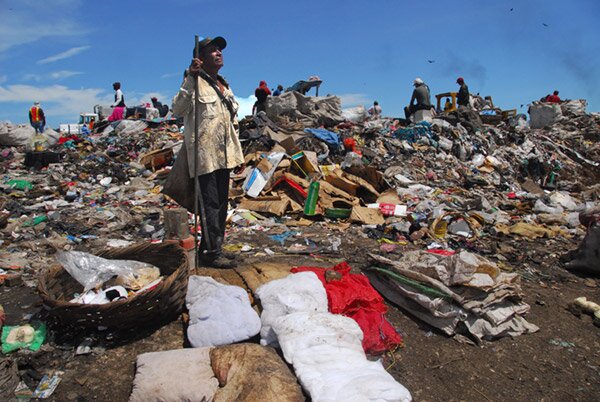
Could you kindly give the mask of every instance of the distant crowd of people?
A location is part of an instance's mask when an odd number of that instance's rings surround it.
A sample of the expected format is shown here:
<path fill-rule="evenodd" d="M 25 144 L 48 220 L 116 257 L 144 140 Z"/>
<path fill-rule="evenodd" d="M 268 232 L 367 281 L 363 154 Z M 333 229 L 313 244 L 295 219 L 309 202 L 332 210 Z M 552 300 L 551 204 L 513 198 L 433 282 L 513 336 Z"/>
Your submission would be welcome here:
<path fill-rule="evenodd" d="M 421 78 L 417 77 L 413 81 L 414 88 L 408 106 L 404 107 L 404 113 L 407 120 L 416 112 L 422 110 L 431 110 L 435 109 L 431 102 L 430 88 Z M 452 99 L 446 96 L 443 108 L 438 103 L 438 107 L 435 111 L 439 113 L 448 112 L 460 108 L 469 108 L 471 104 L 471 95 L 463 77 L 458 77 L 456 82 L 459 86 L 458 93 L 451 93 Z M 277 85 L 276 89 L 271 90 L 266 81 L 261 80 L 254 92 L 256 100 L 252 109 L 252 114 L 255 115 L 260 112 L 266 112 L 267 100 L 269 96 L 277 97 L 285 92 L 281 84 Z M 112 86 L 114 91 L 114 101 L 111 105 L 112 112 L 107 120 L 111 122 L 127 118 L 127 109 L 120 82 L 114 82 Z M 43 132 L 46 122 L 44 112 L 40 106 L 40 102 L 36 101 L 29 111 L 29 120 L 32 127 L 38 132 Z M 314 76 L 305 81 L 299 81 L 285 91 L 297 91 L 304 95 L 311 88 L 316 86 L 318 96 L 318 87 L 321 82 L 319 77 Z M 163 104 L 155 96 L 151 100 L 153 108 L 157 109 L 161 118 L 166 117 L 170 110 L 168 105 Z M 379 118 L 382 114 L 382 109 L 377 100 L 367 111 L 369 118 L 374 119 Z M 555 90 L 552 94 L 548 94 L 540 99 L 541 102 L 554 103 L 560 103 L 559 91 Z M 150 102 L 145 106 L 150 108 Z"/>

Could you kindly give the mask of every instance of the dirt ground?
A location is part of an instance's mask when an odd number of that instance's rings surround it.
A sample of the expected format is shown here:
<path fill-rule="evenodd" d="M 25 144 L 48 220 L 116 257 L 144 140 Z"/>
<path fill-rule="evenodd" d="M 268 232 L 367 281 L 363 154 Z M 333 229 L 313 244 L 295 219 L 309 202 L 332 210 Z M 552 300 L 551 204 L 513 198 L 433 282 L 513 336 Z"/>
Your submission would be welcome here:
<path fill-rule="evenodd" d="M 563 401 L 567 400 L 596 401 L 600 399 L 600 328 L 593 325 L 591 317 L 585 314 L 578 317 L 567 308 L 575 297 L 585 296 L 594 301 L 600 301 L 599 279 L 574 275 L 565 270 L 559 258 L 566 250 L 576 247 L 580 239 L 542 239 L 536 241 L 488 238 L 474 245 L 477 252 L 493 260 L 506 259 L 508 265 L 521 274 L 524 299 L 532 308 L 526 319 L 541 328 L 538 333 L 512 338 L 506 338 L 476 346 L 457 342 L 391 305 L 388 318 L 404 337 L 405 347 L 383 357 L 385 365 L 393 376 L 411 392 L 415 401 Z M 64 370 L 60 385 L 49 401 L 126 401 L 131 391 L 136 357 L 140 353 L 185 347 L 184 323 L 178 319 L 140 340 L 114 348 L 94 347 L 92 354 L 75 356 L 73 346 L 46 344 L 36 353 L 17 351 L 20 373 L 28 373 L 26 381 L 32 390 L 37 382 L 36 377 L 51 370 Z M 360 236 L 360 228 L 353 228 L 334 234 L 343 238 L 339 253 L 320 260 L 308 255 L 277 255 L 266 258 L 294 265 L 332 266 L 336 261 L 344 260 L 361 269 L 366 266 L 365 252 L 378 252 L 377 241 Z M 40 304 L 34 290 L 28 287 L 10 288 L 2 286 L 0 290 L 0 303 L 4 306 L 11 325 L 11 319 L 19 321 L 22 315 L 40 310 Z M 243 242 L 254 246 L 244 262 L 265 261 L 265 257 L 252 256 L 260 249 L 268 247 L 277 252 L 283 250 L 264 235 L 239 232 L 231 235 L 227 242 Z M 320 225 L 302 229 L 303 235 L 317 243 L 326 241 L 328 234 Z"/>

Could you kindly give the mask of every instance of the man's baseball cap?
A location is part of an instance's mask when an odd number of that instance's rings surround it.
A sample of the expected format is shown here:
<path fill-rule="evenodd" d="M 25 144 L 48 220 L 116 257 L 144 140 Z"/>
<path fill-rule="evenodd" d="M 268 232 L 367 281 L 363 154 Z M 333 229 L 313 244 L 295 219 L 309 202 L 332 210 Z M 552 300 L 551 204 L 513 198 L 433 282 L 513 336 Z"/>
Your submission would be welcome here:
<path fill-rule="evenodd" d="M 464 79 L 462 77 L 458 77 L 456 81 L 456 83 L 460 84 L 464 83 Z"/>
<path fill-rule="evenodd" d="M 222 37 L 218 36 L 214 38 L 207 37 L 198 42 L 198 49 L 199 51 L 208 46 L 214 44 L 219 47 L 220 51 L 226 48 L 227 44 L 226 40 Z"/>

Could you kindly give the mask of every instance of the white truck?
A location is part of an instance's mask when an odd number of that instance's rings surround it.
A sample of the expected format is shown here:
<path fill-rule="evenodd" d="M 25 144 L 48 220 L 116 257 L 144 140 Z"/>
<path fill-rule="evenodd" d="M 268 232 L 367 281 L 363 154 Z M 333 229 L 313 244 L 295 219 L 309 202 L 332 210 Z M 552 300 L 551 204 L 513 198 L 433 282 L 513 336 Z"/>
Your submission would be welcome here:
<path fill-rule="evenodd" d="M 62 134 L 81 134 L 82 128 L 85 124 L 89 129 L 92 118 L 95 123 L 99 123 L 99 117 L 98 113 L 81 113 L 80 115 L 79 122 L 75 124 L 59 124 L 59 132 Z"/>

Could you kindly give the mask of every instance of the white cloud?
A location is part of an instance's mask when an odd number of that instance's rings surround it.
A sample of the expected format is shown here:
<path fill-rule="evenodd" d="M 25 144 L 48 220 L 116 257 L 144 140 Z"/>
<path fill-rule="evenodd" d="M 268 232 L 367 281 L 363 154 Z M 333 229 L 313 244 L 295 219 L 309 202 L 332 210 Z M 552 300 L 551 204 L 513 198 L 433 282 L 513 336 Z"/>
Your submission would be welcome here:
<path fill-rule="evenodd" d="M 90 46 L 81 46 L 79 47 L 74 47 L 58 54 L 45 58 L 41 60 L 37 61 L 37 64 L 45 64 L 72 57 L 90 48 Z"/>
<path fill-rule="evenodd" d="M 33 81 L 38 82 L 45 81 L 50 79 L 55 80 L 60 80 L 74 76 L 83 74 L 83 72 L 64 70 L 52 72 L 45 74 L 35 74 L 31 73 L 23 75 L 22 79 L 25 81 Z"/>
<path fill-rule="evenodd" d="M 104 94 L 104 90 L 96 88 L 78 89 L 73 89 L 59 85 L 55 85 L 43 87 L 39 87 L 28 85 L 11 85 L 6 87 L 0 86 L 0 103 L 4 102 L 11 103 L 40 101 L 47 115 L 64 116 L 70 116 L 74 121 L 81 112 L 91 111 L 96 104 L 110 104 L 112 100 L 111 94 Z"/>
<path fill-rule="evenodd" d="M 166 78 L 170 78 L 174 77 L 179 76 L 183 77 L 183 73 L 181 72 L 177 72 L 179 73 L 167 73 L 162 75 L 161 78 L 166 79 Z"/>
<path fill-rule="evenodd" d="M 252 115 L 252 108 L 254 104 L 256 101 L 255 95 L 251 95 L 246 98 L 244 98 L 236 97 L 237 102 L 239 103 L 238 118 L 238 119 L 242 120 L 245 116 Z"/>
<path fill-rule="evenodd" d="M 45 0 L 42 6 L 39 1 L 31 0 L 21 0 L 8 10 L 8 5 L 2 4 L 3 9 L 0 15 L 0 54 L 13 47 L 36 42 L 50 37 L 61 37 L 80 36 L 86 34 L 88 30 L 84 28 L 74 16 L 81 2 L 77 0 Z"/>
<path fill-rule="evenodd" d="M 27 74 L 23 75 L 22 79 L 25 81 L 34 81 L 38 82 L 42 80 L 43 79 L 42 75 L 29 73 L 30 74 Z"/>
<path fill-rule="evenodd" d="M 58 80 L 70 77 L 83 74 L 82 72 L 65 70 L 63 70 L 59 71 L 53 72 L 49 74 L 49 77 Z"/>
<path fill-rule="evenodd" d="M 7 75 L 1 75 L 0 78 L 0 84 L 1 84 L 7 81 L 8 79 Z"/>
<path fill-rule="evenodd" d="M 351 94 L 346 94 L 336 95 L 339 97 L 344 108 L 357 106 L 359 105 L 370 104 L 372 101 L 368 98 L 366 94 L 357 94 L 349 93 Z"/>

